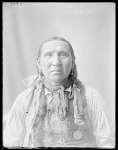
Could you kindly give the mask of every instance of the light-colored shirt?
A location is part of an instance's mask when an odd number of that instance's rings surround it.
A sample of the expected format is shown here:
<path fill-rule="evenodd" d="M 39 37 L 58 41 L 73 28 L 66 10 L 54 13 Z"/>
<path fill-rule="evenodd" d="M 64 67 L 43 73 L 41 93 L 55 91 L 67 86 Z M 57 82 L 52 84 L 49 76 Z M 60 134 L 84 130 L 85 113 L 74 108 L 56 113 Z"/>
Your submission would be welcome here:
<path fill-rule="evenodd" d="M 95 136 L 97 144 L 100 146 L 98 147 L 114 147 L 115 145 L 114 132 L 110 117 L 108 110 L 104 101 L 102 97 L 97 90 L 94 89 L 89 87 L 85 87 L 85 94 L 87 102 L 88 107 L 89 115 L 92 121 L 93 127 L 93 135 Z M 25 121 L 27 109 L 29 107 L 29 103 L 32 98 L 33 100 L 33 96 L 34 88 L 32 87 L 30 87 L 19 95 L 16 99 L 8 115 L 4 132 L 3 141 L 4 146 L 7 147 L 12 147 L 16 146 L 17 147 L 21 146 L 22 148 L 23 141 L 25 137 L 26 132 L 26 128 L 25 123 L 26 125 L 26 119 Z M 45 94 L 49 94 L 48 90 Z"/>

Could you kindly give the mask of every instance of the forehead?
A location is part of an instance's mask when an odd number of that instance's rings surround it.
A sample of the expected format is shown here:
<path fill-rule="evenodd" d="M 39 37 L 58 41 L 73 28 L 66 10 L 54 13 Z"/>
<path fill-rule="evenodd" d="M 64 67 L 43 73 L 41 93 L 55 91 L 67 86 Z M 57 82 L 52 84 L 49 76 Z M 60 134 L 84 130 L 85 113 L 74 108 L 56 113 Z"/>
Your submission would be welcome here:
<path fill-rule="evenodd" d="M 46 51 L 55 50 L 64 50 L 62 49 L 69 51 L 70 51 L 70 46 L 68 45 L 69 44 L 63 41 L 55 40 L 52 41 L 49 41 L 43 44 L 42 48 L 42 52 Z"/>

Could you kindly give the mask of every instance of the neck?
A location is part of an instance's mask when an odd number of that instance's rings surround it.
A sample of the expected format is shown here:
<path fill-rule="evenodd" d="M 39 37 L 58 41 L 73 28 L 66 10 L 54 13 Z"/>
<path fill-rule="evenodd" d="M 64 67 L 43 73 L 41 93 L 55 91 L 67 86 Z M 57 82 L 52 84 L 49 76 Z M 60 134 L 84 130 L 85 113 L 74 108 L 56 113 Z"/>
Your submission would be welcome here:
<path fill-rule="evenodd" d="M 49 81 L 44 77 L 44 80 L 43 81 L 46 88 L 52 91 L 53 90 L 57 90 L 61 88 L 62 85 L 64 88 L 64 89 L 69 88 L 70 84 L 71 86 L 72 84 L 73 83 L 71 78 L 69 77 L 62 83 L 55 84 Z"/>
<path fill-rule="evenodd" d="M 67 83 L 68 78 L 64 79 L 66 80 L 60 82 L 56 81 L 52 81 L 48 80 L 45 76 L 45 79 L 53 86 L 58 86 L 65 85 L 66 81 Z"/>

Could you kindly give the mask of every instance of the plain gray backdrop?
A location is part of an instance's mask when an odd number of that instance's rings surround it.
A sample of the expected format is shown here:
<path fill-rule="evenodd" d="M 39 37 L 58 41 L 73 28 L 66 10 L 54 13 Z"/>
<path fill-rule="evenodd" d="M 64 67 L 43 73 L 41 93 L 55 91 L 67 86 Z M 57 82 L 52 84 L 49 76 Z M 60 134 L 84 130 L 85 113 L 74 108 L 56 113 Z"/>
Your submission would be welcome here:
<path fill-rule="evenodd" d="M 107 105 L 109 110 L 113 125 L 115 125 L 115 3 L 78 3 L 39 3 L 3 3 L 3 111 L 5 115 L 10 109 L 13 103 L 16 98 L 25 88 L 22 83 L 21 80 L 31 75 L 37 74 L 36 64 L 36 60 L 39 47 L 42 41 L 53 36 L 61 36 L 66 39 L 70 42 L 73 48 L 75 53 L 78 72 L 78 78 L 86 85 L 94 88 L 99 91 Z"/>

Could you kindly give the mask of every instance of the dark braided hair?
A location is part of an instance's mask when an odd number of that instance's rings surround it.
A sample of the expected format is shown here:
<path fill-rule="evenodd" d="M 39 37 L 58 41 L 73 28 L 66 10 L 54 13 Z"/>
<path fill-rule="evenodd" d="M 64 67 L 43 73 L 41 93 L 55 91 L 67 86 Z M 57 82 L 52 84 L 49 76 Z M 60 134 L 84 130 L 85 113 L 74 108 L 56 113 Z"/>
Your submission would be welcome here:
<path fill-rule="evenodd" d="M 85 90 L 84 85 L 82 83 L 78 78 L 77 80 L 77 74 L 78 76 L 77 71 L 77 67 L 75 62 L 75 58 L 74 51 L 70 43 L 65 39 L 59 36 L 56 36 L 52 37 L 48 39 L 41 43 L 38 53 L 38 58 L 40 59 L 42 48 L 43 45 L 47 42 L 56 40 L 60 41 L 64 41 L 65 42 L 69 45 L 72 58 L 72 62 L 74 66 L 73 67 L 71 71 L 69 76 L 71 76 L 73 83 L 74 85 L 74 82 L 79 89 L 80 89 L 81 97 L 80 104 L 81 106 L 80 107 L 82 108 L 80 112 L 80 115 L 85 113 L 86 109 L 86 105 Z M 72 71 L 72 75 L 71 73 Z"/>

